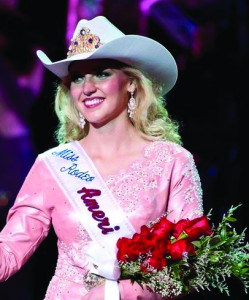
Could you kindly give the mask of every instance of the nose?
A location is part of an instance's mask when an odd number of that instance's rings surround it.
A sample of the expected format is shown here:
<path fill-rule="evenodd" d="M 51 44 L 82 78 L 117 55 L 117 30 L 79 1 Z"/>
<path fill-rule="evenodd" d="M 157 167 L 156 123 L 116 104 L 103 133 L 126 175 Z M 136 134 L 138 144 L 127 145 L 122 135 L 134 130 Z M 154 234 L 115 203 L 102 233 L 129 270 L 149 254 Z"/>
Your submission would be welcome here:
<path fill-rule="evenodd" d="M 83 85 L 83 93 L 88 96 L 92 94 L 96 91 L 96 86 L 94 81 L 93 78 L 86 76 L 85 75 L 85 79 Z"/>

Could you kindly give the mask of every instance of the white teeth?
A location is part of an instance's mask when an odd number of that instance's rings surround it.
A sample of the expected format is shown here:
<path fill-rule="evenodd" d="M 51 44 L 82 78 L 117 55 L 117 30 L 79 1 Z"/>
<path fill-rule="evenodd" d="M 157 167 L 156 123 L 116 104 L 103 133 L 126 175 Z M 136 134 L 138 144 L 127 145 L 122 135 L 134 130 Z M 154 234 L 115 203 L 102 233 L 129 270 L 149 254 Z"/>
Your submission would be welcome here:
<path fill-rule="evenodd" d="M 88 100 L 84 101 L 86 105 L 94 105 L 100 103 L 104 101 L 103 99 L 91 99 L 93 100 Z"/>

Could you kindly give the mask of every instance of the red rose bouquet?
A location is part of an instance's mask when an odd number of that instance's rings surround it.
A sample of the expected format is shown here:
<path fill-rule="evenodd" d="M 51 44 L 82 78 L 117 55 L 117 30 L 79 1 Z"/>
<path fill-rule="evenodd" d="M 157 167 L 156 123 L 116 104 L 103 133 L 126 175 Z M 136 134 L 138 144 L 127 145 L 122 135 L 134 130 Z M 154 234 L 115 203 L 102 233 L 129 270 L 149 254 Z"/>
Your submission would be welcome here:
<path fill-rule="evenodd" d="M 245 236 L 245 230 L 239 235 L 229 224 L 237 220 L 233 217 L 233 212 L 238 206 L 229 208 L 228 213 L 224 215 L 220 224 L 216 227 L 210 225 L 209 220 L 210 214 L 192 220 L 186 219 L 179 220 L 176 224 L 169 221 L 166 215 L 148 225 L 142 225 L 140 233 L 135 233 L 132 238 L 121 237 L 117 242 L 118 251 L 117 256 L 121 271 L 121 279 L 129 279 L 133 282 L 139 283 L 140 285 L 160 294 L 164 297 L 173 298 L 186 293 L 206 289 L 217 288 L 221 293 L 226 292 L 229 296 L 229 289 L 226 279 L 232 276 L 239 278 L 243 284 L 246 293 L 249 286 L 249 244 L 244 242 Z"/>

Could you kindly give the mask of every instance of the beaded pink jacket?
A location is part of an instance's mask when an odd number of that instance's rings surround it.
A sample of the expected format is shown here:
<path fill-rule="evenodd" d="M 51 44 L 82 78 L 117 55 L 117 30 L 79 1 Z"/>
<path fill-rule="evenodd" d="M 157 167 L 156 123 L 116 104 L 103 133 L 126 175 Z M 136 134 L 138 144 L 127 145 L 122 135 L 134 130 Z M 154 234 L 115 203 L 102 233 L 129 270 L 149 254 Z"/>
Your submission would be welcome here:
<path fill-rule="evenodd" d="M 4 281 L 20 269 L 34 252 L 46 237 L 52 225 L 58 238 L 58 259 L 55 273 L 50 282 L 44 300 L 75 300 L 84 299 L 91 288 L 86 280 L 89 269 L 89 263 L 85 255 L 85 248 L 91 239 L 84 227 L 77 217 L 74 209 L 47 168 L 42 155 L 38 156 L 25 180 L 14 205 L 9 212 L 6 225 L 0 234 L 0 281 Z M 167 211 L 173 211 L 167 216 L 170 220 L 175 222 L 182 218 L 194 218 L 203 215 L 202 200 L 202 193 L 199 176 L 191 153 L 181 146 L 170 142 L 162 141 L 148 143 L 139 159 L 135 161 L 126 169 L 122 169 L 118 173 L 108 177 L 105 182 L 129 219 L 135 230 L 139 231 L 141 226 L 159 217 Z M 159 299 L 160 297 L 145 290 L 136 289 L 129 283 L 121 281 L 120 286 L 121 299 L 143 299 Z"/>

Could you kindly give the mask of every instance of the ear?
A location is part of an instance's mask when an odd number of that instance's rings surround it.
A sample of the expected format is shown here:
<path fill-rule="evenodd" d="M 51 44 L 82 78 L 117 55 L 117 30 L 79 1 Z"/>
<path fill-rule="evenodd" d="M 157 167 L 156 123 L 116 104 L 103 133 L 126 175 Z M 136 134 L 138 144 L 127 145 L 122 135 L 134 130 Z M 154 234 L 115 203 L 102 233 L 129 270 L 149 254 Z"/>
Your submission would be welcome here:
<path fill-rule="evenodd" d="M 128 92 L 130 93 L 134 93 L 136 89 L 136 85 L 135 80 L 134 80 L 130 81 L 130 82 L 128 86 Z"/>

